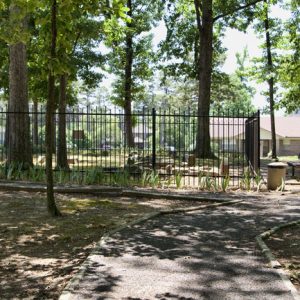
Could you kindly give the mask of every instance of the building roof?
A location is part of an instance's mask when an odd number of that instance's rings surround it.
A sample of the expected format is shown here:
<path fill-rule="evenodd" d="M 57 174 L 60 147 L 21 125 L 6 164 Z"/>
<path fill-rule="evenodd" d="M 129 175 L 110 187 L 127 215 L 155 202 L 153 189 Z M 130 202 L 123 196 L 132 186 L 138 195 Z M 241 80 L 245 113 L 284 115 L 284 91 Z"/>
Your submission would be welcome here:
<path fill-rule="evenodd" d="M 287 138 L 300 138 L 300 121 L 299 117 L 293 116 L 286 116 L 284 117 L 275 117 L 275 126 L 276 134 Z M 261 117 L 260 122 L 260 127 L 266 130 L 271 131 L 271 127 L 270 116 L 266 116 L 268 117 Z"/>
<path fill-rule="evenodd" d="M 210 131 L 211 137 L 218 139 L 223 138 L 227 138 L 239 136 L 243 138 L 245 134 L 245 126 L 246 118 L 210 118 Z M 283 117 L 275 117 L 275 122 L 276 136 L 280 138 L 300 138 L 300 120 L 299 116 L 287 116 Z M 271 125 L 270 116 L 264 116 L 260 118 L 260 128 L 268 132 L 271 132 Z"/>
<path fill-rule="evenodd" d="M 221 118 L 211 117 L 210 120 L 210 134 L 211 138 L 216 139 L 231 138 L 229 137 L 244 136 L 246 118 L 226 118 L 228 117 Z"/>

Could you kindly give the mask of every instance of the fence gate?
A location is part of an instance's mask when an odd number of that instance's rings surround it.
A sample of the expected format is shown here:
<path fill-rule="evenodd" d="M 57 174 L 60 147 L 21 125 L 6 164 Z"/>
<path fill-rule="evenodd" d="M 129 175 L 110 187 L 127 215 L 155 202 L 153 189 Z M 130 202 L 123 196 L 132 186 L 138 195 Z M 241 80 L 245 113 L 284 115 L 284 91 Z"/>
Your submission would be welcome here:
<path fill-rule="evenodd" d="M 245 123 L 245 152 L 248 163 L 249 166 L 253 173 L 257 173 L 259 171 L 260 167 L 260 111 L 256 112 L 253 116 L 248 118 Z"/>

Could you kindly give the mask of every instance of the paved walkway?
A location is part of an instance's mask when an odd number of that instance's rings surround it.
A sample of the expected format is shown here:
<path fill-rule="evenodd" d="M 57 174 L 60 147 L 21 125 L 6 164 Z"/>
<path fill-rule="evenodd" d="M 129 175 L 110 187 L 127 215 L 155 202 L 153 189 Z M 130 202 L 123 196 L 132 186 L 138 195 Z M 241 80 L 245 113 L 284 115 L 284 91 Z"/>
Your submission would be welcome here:
<path fill-rule="evenodd" d="M 292 221 L 300 218 L 300 195 L 281 196 L 280 200 L 272 198 L 250 199 L 241 204 L 230 207 L 220 207 L 214 210 L 198 211 L 190 213 L 159 217 L 121 231 L 113 235 L 99 252 L 91 257 L 91 263 L 82 279 L 73 291 L 69 299 L 95 299 L 144 300 L 148 299 L 173 300 L 226 299 L 277 299 L 283 300 L 292 298 L 289 292 L 275 271 L 267 267 L 267 263 L 261 252 L 257 247 L 255 241 L 255 236 L 264 231 L 274 226 L 287 221 Z"/>

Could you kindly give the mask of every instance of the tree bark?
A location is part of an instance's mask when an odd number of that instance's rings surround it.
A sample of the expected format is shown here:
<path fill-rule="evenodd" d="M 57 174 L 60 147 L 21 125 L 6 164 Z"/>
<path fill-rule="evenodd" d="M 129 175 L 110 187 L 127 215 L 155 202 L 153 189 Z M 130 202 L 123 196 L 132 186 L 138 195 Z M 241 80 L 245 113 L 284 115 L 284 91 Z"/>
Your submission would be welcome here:
<path fill-rule="evenodd" d="M 125 130 L 126 142 L 128 147 L 134 147 L 134 140 L 132 128 L 132 111 L 131 107 L 132 103 L 132 75 L 133 53 L 133 41 L 132 34 L 130 30 L 132 26 L 132 22 L 127 22 L 126 42 L 126 46 L 125 53 L 126 51 L 125 74 L 125 78 L 124 95 L 125 101 L 124 105 L 125 119 Z M 131 0 L 127 0 L 128 14 L 129 17 L 132 18 L 132 4 Z"/>
<path fill-rule="evenodd" d="M 6 156 L 8 156 L 8 148 L 9 132 L 9 118 L 8 107 L 6 107 L 6 115 L 5 130 L 4 145 L 4 146 L 6 150 Z"/>
<path fill-rule="evenodd" d="M 200 40 L 199 58 L 198 75 L 199 92 L 198 97 L 198 124 L 197 129 L 196 154 L 198 158 L 210 158 L 214 156 L 211 149 L 211 143 L 209 125 L 210 120 L 209 117 L 210 107 L 211 87 L 212 65 L 212 58 L 213 50 L 212 46 L 213 40 L 213 21 L 212 0 L 202 0 L 202 16 L 200 13 L 200 2 L 196 0 L 194 1 L 197 14 L 197 23 Z"/>
<path fill-rule="evenodd" d="M 56 108 L 55 105 L 53 109 L 52 120 L 52 154 L 55 155 L 56 153 L 56 117 L 55 110 L 56 112 Z"/>
<path fill-rule="evenodd" d="M 33 115 L 32 120 L 33 118 L 32 129 L 33 145 L 36 146 L 38 146 L 38 103 L 39 102 L 35 101 L 33 103 Z"/>
<path fill-rule="evenodd" d="M 22 164 L 24 169 L 32 166 L 32 152 L 30 134 L 30 125 L 28 101 L 28 92 L 27 88 L 28 84 L 27 75 L 27 55 L 26 46 L 22 41 L 9 45 L 9 100 L 8 109 L 9 113 L 8 122 L 8 139 L 7 143 L 8 147 L 8 153 L 7 160 L 8 164 L 14 163 L 15 164 Z M 10 5 L 10 11 L 11 17 L 18 12 L 18 7 L 14 5 Z M 22 31 L 26 29 L 26 20 L 24 19 L 18 25 Z"/>
<path fill-rule="evenodd" d="M 53 183 L 52 157 L 53 135 L 53 118 L 55 99 L 55 79 L 53 71 L 50 68 L 48 78 L 48 96 L 46 108 L 46 166 L 47 188 L 47 205 L 48 211 L 51 216 L 57 216 L 61 215 L 56 205 L 54 196 Z M 56 56 L 56 46 L 57 30 L 56 25 L 57 5 L 56 0 L 53 0 L 51 7 L 51 54 L 50 58 L 53 60 Z"/>
<path fill-rule="evenodd" d="M 268 76 L 269 96 L 270 115 L 271 127 L 271 132 L 272 154 L 272 158 L 275 159 L 277 158 L 276 141 L 276 130 L 275 126 L 274 105 L 274 79 L 273 75 L 269 77 Z M 271 46 L 271 40 L 269 30 L 270 30 L 269 25 L 268 9 L 267 2 L 268 1 L 264 0 L 265 3 L 267 8 L 264 22 L 267 53 L 267 63 L 268 75 L 272 74 L 274 69 L 273 64 Z"/>
<path fill-rule="evenodd" d="M 67 74 L 64 74 L 60 76 L 60 92 L 59 105 L 58 112 L 59 110 L 58 121 L 58 138 L 57 159 L 57 167 L 61 169 L 68 170 L 69 170 L 69 167 L 67 157 L 67 153 L 66 132 L 66 102 L 67 80 Z"/>
<path fill-rule="evenodd" d="M 254 0 L 244 5 L 240 5 L 213 18 L 213 6 L 212 4 L 213 0 L 194 0 L 194 2 L 196 13 L 197 26 L 198 28 L 200 41 L 198 75 L 199 86 L 198 105 L 198 119 L 197 134 L 196 147 L 195 151 L 197 156 L 203 158 L 207 158 L 214 157 L 214 154 L 211 148 L 210 142 L 209 121 L 211 90 L 212 64 L 213 50 L 212 43 L 213 45 L 213 26 L 216 21 L 222 18 L 247 8 L 253 6 L 262 1 L 267 1 L 265 0 Z"/>

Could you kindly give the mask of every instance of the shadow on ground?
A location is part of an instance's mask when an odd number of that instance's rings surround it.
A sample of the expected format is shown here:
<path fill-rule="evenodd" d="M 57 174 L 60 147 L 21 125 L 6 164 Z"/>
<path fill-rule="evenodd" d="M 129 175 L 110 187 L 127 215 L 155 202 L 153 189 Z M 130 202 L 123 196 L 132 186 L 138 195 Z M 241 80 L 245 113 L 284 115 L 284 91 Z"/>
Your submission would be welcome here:
<path fill-rule="evenodd" d="M 275 199 L 261 198 L 249 200 L 242 204 L 230 207 L 223 207 L 213 210 L 198 211 L 192 213 L 160 217 L 119 232 L 109 239 L 101 250 L 90 257 L 92 264 L 87 270 L 86 275 L 72 293 L 72 299 L 124 299 L 128 300 L 165 299 L 169 300 L 229 299 L 293 299 L 274 270 L 267 267 L 266 262 L 255 242 L 255 236 L 264 231 L 278 224 L 297 219 L 300 215 L 300 198 L 296 196 L 293 198 L 283 197 Z"/>

